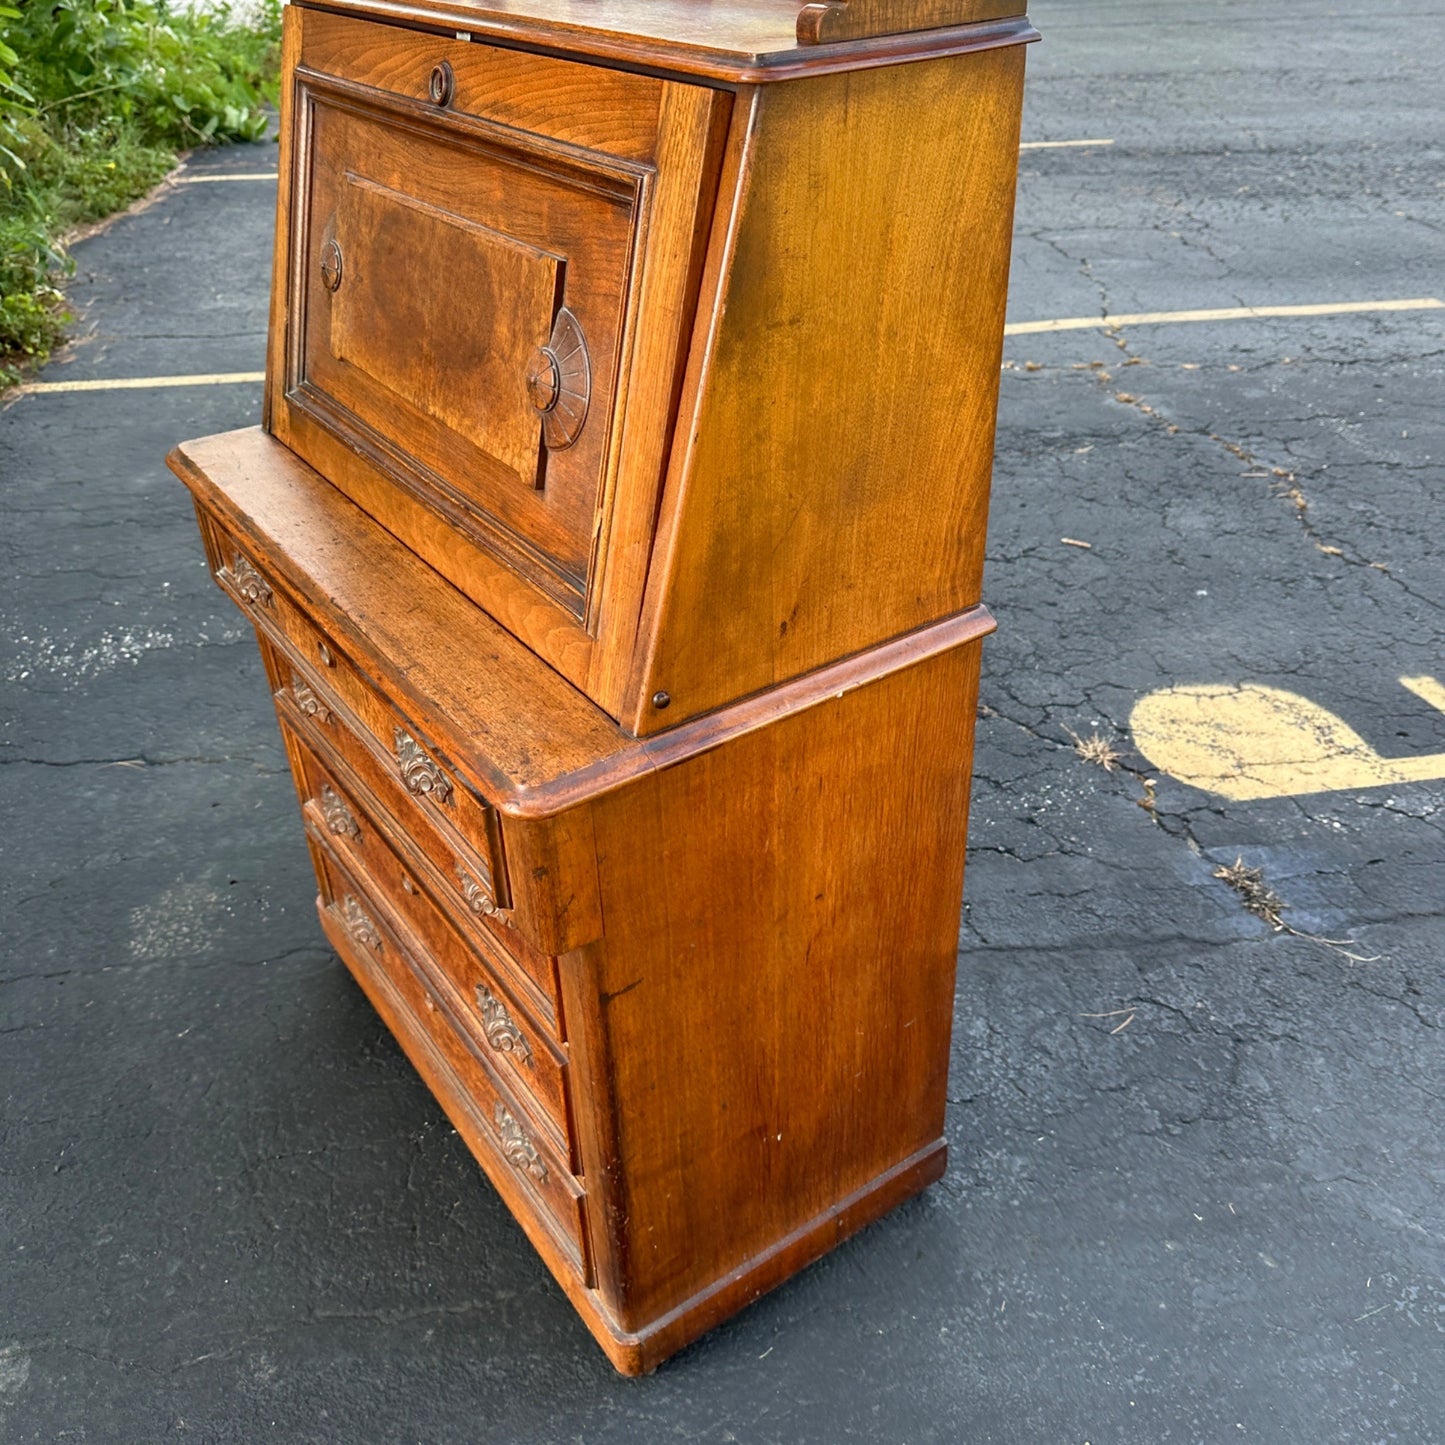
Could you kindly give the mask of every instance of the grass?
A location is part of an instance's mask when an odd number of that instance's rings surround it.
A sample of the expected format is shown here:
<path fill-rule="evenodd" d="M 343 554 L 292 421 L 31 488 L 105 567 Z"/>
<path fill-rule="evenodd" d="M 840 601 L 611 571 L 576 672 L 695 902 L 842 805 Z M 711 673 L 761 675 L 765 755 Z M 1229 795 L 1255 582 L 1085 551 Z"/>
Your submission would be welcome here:
<path fill-rule="evenodd" d="M 49 356 L 71 320 L 60 288 L 71 267 L 64 240 L 76 227 L 122 210 L 165 176 L 183 148 L 259 139 L 265 132 L 279 54 L 280 0 L 263 0 L 248 19 L 240 17 L 225 0 L 197 13 L 171 11 L 169 0 L 0 0 L 0 386 L 8 385 Z"/>

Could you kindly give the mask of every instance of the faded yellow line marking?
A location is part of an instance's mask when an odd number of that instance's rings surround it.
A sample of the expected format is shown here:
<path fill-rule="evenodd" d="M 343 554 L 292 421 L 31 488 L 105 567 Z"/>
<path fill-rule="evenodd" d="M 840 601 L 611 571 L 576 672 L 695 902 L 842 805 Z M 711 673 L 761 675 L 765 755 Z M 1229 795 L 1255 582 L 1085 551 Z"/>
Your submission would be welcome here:
<path fill-rule="evenodd" d="M 175 178 L 174 184 L 182 185 L 214 183 L 232 181 L 261 181 L 278 179 L 278 172 L 237 173 L 185 176 Z"/>
<path fill-rule="evenodd" d="M 1014 336 L 1089 329 L 1113 330 L 1129 326 L 1181 323 L 1196 323 L 1265 318 L 1322 316 L 1380 312 L 1445 309 L 1445 301 L 1432 297 L 1336 303 L 1202 309 L 1053 319 L 1005 325 L 1004 336 Z"/>
<path fill-rule="evenodd" d="M 1111 146 L 1116 142 L 1111 138 L 1100 138 L 1096 139 L 1081 139 L 1054 141 L 1038 141 L 1020 142 L 1019 150 L 1027 150 L 1053 148 L 1072 148 L 1102 146 Z"/>
<path fill-rule="evenodd" d="M 1261 684 L 1187 685 L 1163 689 L 1145 696 L 1134 708 L 1129 721 L 1136 747 L 1156 768 L 1189 785 L 1239 802 L 1445 779 L 1445 752 L 1401 758 L 1384 758 L 1339 717 L 1304 696 Z M 1445 686 L 1431 676 L 1401 677 L 1399 683 L 1439 710 L 1445 711 Z"/>
<path fill-rule="evenodd" d="M 1400 677 L 1400 684 L 1437 710 L 1445 713 L 1445 686 L 1431 676 L 1423 675 L 1412 677 Z"/>
<path fill-rule="evenodd" d="M 264 381 L 264 371 L 81 380 L 76 381 L 27 383 L 15 389 L 18 394 L 48 394 L 118 390 L 142 390 L 158 388 L 240 384 L 258 384 Z"/>
<path fill-rule="evenodd" d="M 1335 303 L 1124 314 L 1106 317 L 1076 317 L 1006 325 L 1005 336 L 1089 329 L 1108 329 L 1149 324 L 1201 322 L 1274 317 L 1315 316 L 1358 313 L 1445 309 L 1445 301 L 1431 297 L 1346 303 Z M 234 384 L 255 384 L 264 381 L 264 372 L 237 372 L 227 373 L 29 383 L 14 389 L 17 395 Z"/>

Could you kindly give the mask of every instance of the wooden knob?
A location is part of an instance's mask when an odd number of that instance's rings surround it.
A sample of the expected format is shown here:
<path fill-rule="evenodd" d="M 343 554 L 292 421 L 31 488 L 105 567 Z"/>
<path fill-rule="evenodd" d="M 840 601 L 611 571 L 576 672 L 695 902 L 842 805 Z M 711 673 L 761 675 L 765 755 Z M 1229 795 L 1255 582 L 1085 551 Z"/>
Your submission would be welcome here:
<path fill-rule="evenodd" d="M 529 1137 L 518 1121 L 501 1102 L 494 1104 L 494 1116 L 503 1154 L 511 1165 L 520 1172 L 527 1173 L 540 1182 L 545 1182 L 548 1177 L 548 1169 Z"/>
<path fill-rule="evenodd" d="M 359 840 L 361 831 L 358 823 L 347 805 L 329 784 L 323 784 L 318 797 L 318 803 L 328 830 L 335 835 Z"/>
<path fill-rule="evenodd" d="M 383 948 L 383 938 L 375 924 L 355 896 L 348 894 L 343 901 L 341 911 L 343 921 L 351 937 L 363 946 L 374 952 L 380 952 Z"/>
<path fill-rule="evenodd" d="M 271 607 L 273 598 L 272 590 L 260 573 L 243 554 L 237 553 L 228 572 L 229 581 L 243 599 L 253 605 Z"/>
<path fill-rule="evenodd" d="M 474 990 L 487 1043 L 494 1051 L 511 1054 L 528 1067 L 533 1066 L 533 1054 L 529 1042 L 501 1000 L 484 984 L 478 984 Z"/>

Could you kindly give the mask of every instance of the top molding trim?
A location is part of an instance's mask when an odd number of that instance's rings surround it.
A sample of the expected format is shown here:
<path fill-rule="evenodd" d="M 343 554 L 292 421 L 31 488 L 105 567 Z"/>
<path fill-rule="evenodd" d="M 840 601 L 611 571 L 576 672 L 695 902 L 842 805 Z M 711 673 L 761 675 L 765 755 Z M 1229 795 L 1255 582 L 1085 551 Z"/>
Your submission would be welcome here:
<path fill-rule="evenodd" d="M 384 0 L 292 0 L 301 8 L 331 12 L 470 40 L 680 78 L 749 85 L 940 58 L 1036 41 L 1040 35 L 1024 14 L 851 38 L 860 26 L 897 22 L 898 0 L 857 0 L 796 8 L 796 0 L 733 0 L 729 3 L 700 5 L 696 0 L 526 0 Z M 910 0 L 917 10 L 940 14 L 940 3 L 957 12 L 986 15 L 1021 4 L 1023 0 Z M 884 8 L 894 12 L 893 22 L 880 18 Z M 799 41 L 800 33 L 819 38 Z M 875 19 L 865 18 L 871 3 Z"/>

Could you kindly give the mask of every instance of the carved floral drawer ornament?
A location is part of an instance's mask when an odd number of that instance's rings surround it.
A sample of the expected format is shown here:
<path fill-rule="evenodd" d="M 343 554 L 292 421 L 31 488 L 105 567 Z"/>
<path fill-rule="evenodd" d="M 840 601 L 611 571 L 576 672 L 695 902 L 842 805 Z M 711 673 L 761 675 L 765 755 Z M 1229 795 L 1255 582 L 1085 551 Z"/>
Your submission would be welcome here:
<path fill-rule="evenodd" d="M 581 10 L 538 1 L 488 12 L 457 0 L 297 0 L 285 12 L 280 214 L 263 426 L 181 445 L 170 463 L 193 493 L 212 571 L 257 628 L 316 866 L 322 926 L 609 1359 L 626 1374 L 645 1371 L 943 1173 L 946 1084 L 978 661 L 990 619 L 981 588 L 1025 49 L 1035 35 L 1016 0 L 612 0 Z"/>

